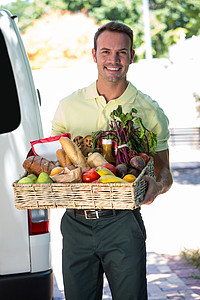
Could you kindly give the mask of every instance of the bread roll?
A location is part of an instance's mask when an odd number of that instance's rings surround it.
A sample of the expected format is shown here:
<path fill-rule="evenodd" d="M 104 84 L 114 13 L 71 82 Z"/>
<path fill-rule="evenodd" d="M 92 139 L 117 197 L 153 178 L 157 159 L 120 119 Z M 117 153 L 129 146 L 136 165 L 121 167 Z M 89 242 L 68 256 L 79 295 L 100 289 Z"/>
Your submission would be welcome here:
<path fill-rule="evenodd" d="M 62 173 L 60 172 L 64 173 L 64 168 L 62 167 L 57 167 L 53 168 L 50 174 L 50 176 L 53 176 Z"/>
<path fill-rule="evenodd" d="M 68 167 L 72 165 L 72 163 L 66 153 L 63 149 L 59 149 L 56 151 L 56 155 L 60 163 L 60 164 L 63 168 Z"/>
<path fill-rule="evenodd" d="M 78 168 L 76 168 L 67 173 L 62 173 L 55 175 L 51 177 L 53 181 L 57 182 L 72 183 L 78 183 L 82 182 L 82 172 L 80 167 Z"/>
<path fill-rule="evenodd" d="M 84 156 L 81 151 L 78 147 L 73 141 L 66 137 L 61 137 L 59 140 L 62 146 L 62 147 L 66 153 L 72 163 L 77 166 L 82 168 L 82 172 L 83 171 L 88 168 L 89 168 L 89 165 L 88 165 Z"/>

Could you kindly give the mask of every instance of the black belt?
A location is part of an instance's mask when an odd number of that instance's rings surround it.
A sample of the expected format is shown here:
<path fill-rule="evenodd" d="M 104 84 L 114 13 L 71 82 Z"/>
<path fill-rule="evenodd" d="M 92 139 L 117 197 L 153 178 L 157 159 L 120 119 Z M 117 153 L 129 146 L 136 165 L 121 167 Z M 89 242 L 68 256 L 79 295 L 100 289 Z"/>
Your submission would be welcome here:
<path fill-rule="evenodd" d="M 81 209 L 69 210 L 67 208 L 67 212 L 74 212 L 75 215 L 84 216 L 86 220 L 87 219 L 98 219 L 103 217 L 114 216 L 115 216 L 121 212 L 120 210 L 108 210 L 104 209 L 94 210 L 85 210 Z"/>

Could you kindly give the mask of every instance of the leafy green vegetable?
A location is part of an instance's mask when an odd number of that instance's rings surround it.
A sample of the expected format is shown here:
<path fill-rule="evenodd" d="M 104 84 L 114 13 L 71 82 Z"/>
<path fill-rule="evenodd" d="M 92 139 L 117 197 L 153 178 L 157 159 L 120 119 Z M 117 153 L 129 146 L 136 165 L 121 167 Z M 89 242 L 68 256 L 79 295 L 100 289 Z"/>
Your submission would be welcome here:
<path fill-rule="evenodd" d="M 93 147 L 92 152 L 102 137 L 103 138 L 110 138 L 117 142 L 118 147 L 116 153 L 116 165 L 124 162 L 128 164 L 130 159 L 134 154 L 140 153 L 155 154 L 155 148 L 157 144 L 157 139 L 155 133 L 148 130 L 144 125 L 141 118 L 136 116 L 137 111 L 134 107 L 129 113 L 123 113 L 121 104 L 119 105 L 115 111 L 114 109 L 110 116 L 112 120 L 109 125 L 110 130 L 104 131 L 100 131 L 92 133 Z"/>

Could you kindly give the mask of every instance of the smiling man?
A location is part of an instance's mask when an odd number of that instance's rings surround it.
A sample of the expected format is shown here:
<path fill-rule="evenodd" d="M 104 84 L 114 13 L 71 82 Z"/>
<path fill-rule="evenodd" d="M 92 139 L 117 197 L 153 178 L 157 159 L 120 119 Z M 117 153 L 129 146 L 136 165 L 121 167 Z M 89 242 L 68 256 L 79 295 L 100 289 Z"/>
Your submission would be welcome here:
<path fill-rule="evenodd" d="M 128 84 L 126 77 L 128 70 L 129 66 L 132 62 L 134 57 L 134 51 L 132 48 L 132 40 L 129 35 L 121 32 L 114 32 L 106 30 L 100 34 L 98 31 L 95 37 L 96 42 L 92 51 L 94 61 L 97 63 L 98 72 L 97 89 L 100 95 L 106 94 L 106 100 L 109 101 L 119 97 L 125 90 Z M 97 44 L 97 38 L 98 40 L 98 47 Z M 114 90 L 114 94 L 112 94 Z"/>
<path fill-rule="evenodd" d="M 145 229 L 139 209 L 132 210 L 71 210 L 67 209 L 62 219 L 61 226 L 63 237 L 63 275 L 66 300 L 98 300 L 102 299 L 103 274 L 106 274 L 111 291 L 113 300 L 147 300 Z M 110 113 L 120 105 L 122 106 L 124 113 L 130 112 L 133 107 L 137 109 L 139 115 L 143 120 L 145 127 L 157 134 L 157 141 L 156 154 L 154 158 L 156 180 L 145 175 L 145 179 L 148 183 L 148 189 L 143 204 L 151 204 L 159 194 L 167 192 L 172 184 L 172 178 L 169 165 L 168 137 L 169 139 L 168 120 L 158 103 L 136 89 L 133 84 L 127 81 L 127 71 L 134 58 L 133 41 L 133 31 L 124 24 L 112 21 L 99 28 L 94 37 L 94 46 L 92 53 L 94 61 L 97 65 L 98 73 L 97 81 L 93 83 L 88 87 L 78 90 L 60 102 L 54 117 L 52 127 L 52 136 L 70 132 L 73 138 L 79 135 L 84 137 L 94 131 L 108 129 L 110 120 Z"/>

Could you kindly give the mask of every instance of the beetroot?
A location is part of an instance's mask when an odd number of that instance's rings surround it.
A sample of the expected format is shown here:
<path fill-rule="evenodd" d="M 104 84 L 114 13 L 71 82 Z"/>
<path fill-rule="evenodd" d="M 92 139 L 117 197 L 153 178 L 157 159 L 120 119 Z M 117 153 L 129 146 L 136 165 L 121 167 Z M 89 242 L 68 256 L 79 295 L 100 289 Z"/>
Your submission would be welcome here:
<path fill-rule="evenodd" d="M 137 156 L 133 157 L 130 161 L 130 165 L 134 168 L 140 171 L 142 171 L 142 170 L 145 166 L 145 162 L 143 158 L 139 156 Z"/>
<path fill-rule="evenodd" d="M 129 168 L 127 173 L 135 176 L 136 177 L 138 177 L 140 173 L 140 171 L 132 167 Z"/>
<path fill-rule="evenodd" d="M 122 178 L 127 174 L 127 165 L 124 163 L 120 163 L 122 164 L 118 164 L 116 167 L 116 176 Z"/>

